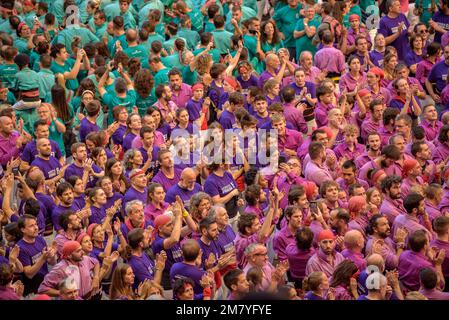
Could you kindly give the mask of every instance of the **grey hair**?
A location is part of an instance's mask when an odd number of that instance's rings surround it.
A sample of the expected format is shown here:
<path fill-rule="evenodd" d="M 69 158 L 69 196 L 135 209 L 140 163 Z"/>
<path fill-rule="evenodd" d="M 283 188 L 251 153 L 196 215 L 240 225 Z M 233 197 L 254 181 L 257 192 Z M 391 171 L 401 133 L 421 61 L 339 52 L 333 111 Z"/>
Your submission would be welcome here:
<path fill-rule="evenodd" d="M 137 205 L 141 205 L 143 208 L 143 202 L 139 200 L 132 200 L 126 203 L 125 211 L 127 216 L 131 211 L 132 207 L 137 204 Z"/>
<path fill-rule="evenodd" d="M 202 200 L 204 199 L 208 199 L 212 204 L 212 198 L 206 193 L 201 191 L 193 195 L 190 201 L 190 208 L 194 207 L 197 208 Z"/>
<path fill-rule="evenodd" d="M 208 217 L 214 221 L 216 220 L 217 209 L 220 208 L 222 208 L 226 210 L 226 207 L 224 205 L 220 204 L 215 204 L 217 205 L 212 206 L 210 210 L 209 209 Z"/>
<path fill-rule="evenodd" d="M 263 244 L 257 243 L 253 243 L 251 244 L 245 248 L 244 253 L 245 256 L 247 257 L 251 255 L 256 249 L 259 246 L 264 246 Z"/>
<path fill-rule="evenodd" d="M 128 150 L 124 153 L 123 164 L 124 168 L 129 169 L 131 169 L 131 167 L 129 164 L 130 159 L 134 158 L 138 150 L 140 152 L 138 149 L 133 148 Z"/>

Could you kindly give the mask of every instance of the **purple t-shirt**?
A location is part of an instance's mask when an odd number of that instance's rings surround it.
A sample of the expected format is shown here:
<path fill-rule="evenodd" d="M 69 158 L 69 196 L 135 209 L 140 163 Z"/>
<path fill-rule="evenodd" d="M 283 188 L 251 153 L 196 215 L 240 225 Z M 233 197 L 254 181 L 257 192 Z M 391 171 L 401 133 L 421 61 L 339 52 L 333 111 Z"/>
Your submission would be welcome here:
<path fill-rule="evenodd" d="M 237 80 L 240 84 L 242 88 L 243 89 L 245 90 L 253 86 L 257 87 L 259 82 L 259 79 L 253 74 L 252 73 L 250 77 L 248 80 L 244 80 L 241 75 L 237 76 Z"/>
<path fill-rule="evenodd" d="M 91 214 L 89 218 L 89 224 L 94 224 L 92 223 L 101 224 L 106 215 L 105 205 L 99 208 L 95 206 L 90 206 Z"/>
<path fill-rule="evenodd" d="M 217 242 L 216 242 L 212 240 L 209 245 L 205 244 L 201 239 L 197 239 L 198 242 L 202 251 L 202 267 L 204 268 L 206 267 L 205 263 L 211 254 L 213 254 L 215 258 L 215 262 L 214 266 L 218 265 L 218 260 L 222 253 L 220 247 Z"/>
<path fill-rule="evenodd" d="M 189 119 L 190 123 L 192 123 L 199 118 L 200 118 L 201 108 L 202 110 L 202 105 L 204 101 L 204 99 L 200 99 L 199 101 L 196 101 L 192 99 L 191 99 L 187 102 L 186 107 L 187 110 L 189 115 Z"/>
<path fill-rule="evenodd" d="M 235 114 L 227 110 L 225 110 L 221 115 L 219 121 L 220 124 L 222 125 L 223 129 L 232 129 L 236 121 Z"/>
<path fill-rule="evenodd" d="M 124 137 L 123 142 L 123 144 L 122 145 L 125 152 L 130 149 L 132 148 L 132 142 L 136 136 L 134 133 L 130 132 Z"/>
<path fill-rule="evenodd" d="M 156 182 L 162 185 L 165 191 L 169 190 L 172 186 L 178 183 L 180 179 L 182 171 L 181 169 L 175 167 L 174 170 L 174 178 L 170 179 L 166 177 L 162 170 L 161 170 L 156 174 L 152 180 L 152 182 Z"/>
<path fill-rule="evenodd" d="M 81 120 L 80 125 L 79 131 L 80 139 L 81 142 L 85 142 L 86 138 L 87 135 L 91 132 L 96 132 L 100 131 L 100 129 L 96 124 L 91 122 L 86 117 Z"/>
<path fill-rule="evenodd" d="M 221 197 L 225 196 L 233 190 L 237 188 L 237 185 L 231 173 L 226 171 L 223 177 L 220 177 L 214 173 L 211 173 L 207 178 L 204 184 L 204 191 L 212 197 L 218 195 Z"/>
<path fill-rule="evenodd" d="M 154 278 L 154 262 L 150 259 L 146 253 L 143 253 L 140 257 L 133 255 L 131 257 L 127 262 L 131 267 L 134 273 L 135 277 L 134 283 L 133 287 L 135 288 L 146 279 L 153 280 Z"/>
<path fill-rule="evenodd" d="M 133 187 L 130 187 L 126 192 L 122 202 L 123 212 L 125 208 L 127 202 L 134 200 L 139 200 L 144 204 L 142 205 L 146 205 L 147 201 L 147 188 L 142 192 L 140 192 Z"/>
<path fill-rule="evenodd" d="M 17 244 L 20 248 L 20 252 L 18 258 L 24 267 L 33 266 L 38 260 L 42 254 L 42 252 L 47 246 L 46 242 L 44 238 L 40 236 L 38 236 L 33 244 L 27 243 L 22 239 L 17 242 Z M 32 279 L 27 278 L 29 277 L 23 276 L 22 278 L 25 288 L 24 295 L 32 292 L 36 293 L 39 286 L 48 272 L 47 262 L 43 264 L 43 265 Z"/>
<path fill-rule="evenodd" d="M 196 183 L 195 184 L 193 190 L 184 189 L 177 184 L 171 187 L 167 192 L 165 198 L 165 202 L 170 203 L 174 203 L 176 199 L 176 195 L 179 195 L 184 204 L 185 208 L 188 210 L 190 204 L 190 200 L 192 196 L 199 192 L 203 190 L 200 184 Z"/>
<path fill-rule="evenodd" d="M 44 174 L 46 180 L 51 179 L 58 175 L 60 171 L 61 167 L 61 165 L 56 157 L 50 156 L 49 160 L 46 160 L 40 157 L 36 157 L 31 163 L 31 166 L 36 166 L 40 168 Z"/>
<path fill-rule="evenodd" d="M 183 260 L 182 251 L 180 246 L 179 243 L 174 244 L 172 247 L 168 249 L 164 249 L 163 243 L 165 239 L 166 238 L 162 238 L 158 233 L 152 245 L 153 254 L 157 254 L 163 250 L 166 252 L 167 256 L 166 264 L 165 265 L 164 272 L 169 272 L 173 264 L 177 262 L 182 262 Z"/>
<path fill-rule="evenodd" d="M 224 229 L 224 230 L 219 233 L 218 238 L 216 242 L 220 248 L 221 252 L 225 253 L 231 250 L 234 246 L 234 240 L 236 237 L 236 235 L 234 231 L 230 225 L 227 225 Z"/>
<path fill-rule="evenodd" d="M 126 125 L 120 125 L 116 131 L 112 134 L 112 140 L 115 145 L 121 145 L 123 144 L 123 140 L 126 130 Z"/>
<path fill-rule="evenodd" d="M 61 204 L 55 207 L 53 211 L 52 212 L 52 220 L 55 230 L 58 231 L 62 229 L 62 228 L 59 223 L 59 218 L 65 211 L 70 210 L 74 211 L 75 212 L 81 209 L 76 202 L 72 202 L 74 203 L 69 207 L 62 206 Z"/>
<path fill-rule="evenodd" d="M 73 175 L 82 178 L 84 172 L 84 168 L 77 166 L 74 162 L 67 167 L 65 172 L 64 175 L 64 180 L 68 180 L 69 177 Z M 88 180 L 86 187 L 89 188 L 93 188 L 95 185 L 98 179 L 92 175 L 89 175 Z M 92 165 L 92 169 L 95 173 L 99 173 L 103 170 L 101 168 L 94 164 Z"/>
<path fill-rule="evenodd" d="M 442 91 L 446 85 L 447 75 L 449 69 L 449 65 L 446 64 L 444 60 L 442 60 L 434 65 L 432 68 L 428 77 L 428 80 L 432 83 L 436 83 L 436 88 L 439 92 L 443 92 Z"/>
<path fill-rule="evenodd" d="M 378 32 L 383 34 L 386 37 L 390 36 L 394 34 L 398 31 L 398 27 L 401 22 L 404 22 L 405 27 L 399 37 L 394 40 L 390 45 L 397 49 L 398 57 L 399 61 L 404 61 L 405 55 L 409 49 L 409 43 L 408 38 L 407 31 L 410 25 L 408 20 L 402 12 L 399 16 L 393 19 L 387 16 L 383 16 L 380 21 L 379 26 Z"/>
<path fill-rule="evenodd" d="M 384 53 L 379 52 L 375 50 L 371 50 L 373 51 L 369 52 L 369 56 L 372 63 L 376 66 L 382 68 L 383 64 L 384 57 Z"/>
<path fill-rule="evenodd" d="M 441 27 L 446 30 L 449 30 L 449 15 L 445 15 L 440 9 L 439 11 L 435 13 L 432 17 L 432 20 L 435 22 Z M 434 42 L 442 43 L 441 42 L 441 38 L 443 34 L 437 31 L 435 31 Z"/>
<path fill-rule="evenodd" d="M 22 153 L 21 158 L 22 160 L 27 162 L 27 163 L 31 164 L 38 154 L 38 152 L 36 144 L 36 140 L 33 140 L 26 144 L 26 145 Z M 60 159 L 62 156 L 61 152 L 57 143 L 56 141 L 50 140 L 51 148 L 52 151 L 51 156 L 56 157 L 54 158 Z"/>
<path fill-rule="evenodd" d="M 178 262 L 173 264 L 170 270 L 170 282 L 173 286 L 173 284 L 176 279 L 183 278 L 191 278 L 194 282 L 194 294 L 203 294 L 203 289 L 199 282 L 205 273 L 205 271 L 195 266 L 187 264 L 183 262 Z"/>

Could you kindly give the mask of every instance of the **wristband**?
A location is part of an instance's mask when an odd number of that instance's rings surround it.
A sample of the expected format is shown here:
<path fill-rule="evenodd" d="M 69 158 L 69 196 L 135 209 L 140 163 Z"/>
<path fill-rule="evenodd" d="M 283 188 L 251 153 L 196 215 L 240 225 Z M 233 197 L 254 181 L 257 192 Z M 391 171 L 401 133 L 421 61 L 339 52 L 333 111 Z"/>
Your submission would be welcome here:
<path fill-rule="evenodd" d="M 183 218 L 187 218 L 189 215 L 188 211 L 186 210 L 184 210 L 182 214 Z"/>
<path fill-rule="evenodd" d="M 206 297 L 210 298 L 211 296 L 211 289 L 209 288 L 205 288 L 203 291 L 203 296 Z"/>

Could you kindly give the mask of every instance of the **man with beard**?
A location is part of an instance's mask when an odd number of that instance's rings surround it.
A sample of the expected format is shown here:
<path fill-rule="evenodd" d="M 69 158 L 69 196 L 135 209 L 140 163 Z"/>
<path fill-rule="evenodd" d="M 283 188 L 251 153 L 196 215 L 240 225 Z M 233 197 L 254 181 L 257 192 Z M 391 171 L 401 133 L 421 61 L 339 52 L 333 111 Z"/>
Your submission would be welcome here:
<path fill-rule="evenodd" d="M 37 140 L 37 144 L 38 154 L 35 158 L 31 163 L 31 166 L 35 166 L 41 169 L 48 183 L 56 182 L 60 180 L 64 175 L 64 170 L 61 165 L 59 161 L 52 155 L 52 146 L 50 140 L 46 138 L 42 138 Z"/>
<path fill-rule="evenodd" d="M 121 225 L 120 230 L 118 233 L 119 236 L 121 232 L 126 240 L 129 232 L 137 228 L 148 229 L 152 229 L 151 223 L 149 220 L 145 221 L 144 208 L 143 203 L 139 200 L 132 200 L 125 203 L 125 210 L 126 216 L 123 223 Z"/>
<path fill-rule="evenodd" d="M 180 181 L 181 173 L 181 169 L 175 168 L 173 158 L 171 151 L 167 150 L 160 150 L 158 153 L 158 160 L 160 164 L 160 169 L 151 181 L 161 184 L 163 187 L 165 192 L 175 185 Z"/>
<path fill-rule="evenodd" d="M 21 249 L 18 257 L 23 266 L 23 270 L 22 281 L 24 285 L 24 294 L 25 296 L 31 293 L 37 293 L 38 288 L 48 271 L 48 264 L 53 265 L 56 263 L 56 249 L 52 247 L 48 247 L 44 238 L 38 235 L 38 227 L 36 217 L 26 214 L 19 218 L 18 227 L 23 236 L 21 240 L 17 242 L 17 246 Z"/>
<path fill-rule="evenodd" d="M 406 214 L 399 215 L 395 218 L 392 226 L 393 232 L 401 227 L 405 228 L 408 232 L 408 234 L 411 234 L 418 230 L 425 230 L 428 236 L 429 241 L 434 238 L 434 234 L 432 230 L 432 224 L 428 215 L 425 210 L 425 205 L 424 198 L 421 194 L 411 193 L 405 197 L 403 203 L 406 210 Z"/>
<path fill-rule="evenodd" d="M 393 238 L 390 237 L 391 231 L 387 218 L 379 214 L 378 214 L 371 217 L 368 229 L 369 236 L 365 248 L 366 256 L 373 254 L 378 254 L 382 256 L 385 262 L 386 268 L 388 270 L 392 270 L 396 269 L 398 265 L 399 257 L 405 248 L 405 241 L 408 234 L 407 230 L 403 228 L 398 228 Z"/>
<path fill-rule="evenodd" d="M 413 159 L 413 157 L 405 153 L 406 145 L 406 141 L 404 137 L 401 133 L 400 133 L 393 135 L 389 140 L 390 144 L 396 146 L 398 149 L 400 153 L 399 159 L 395 161 L 393 165 L 389 167 L 384 170 L 387 175 L 395 175 L 402 176 L 402 172 L 404 164 L 404 161 L 407 160 Z"/>
<path fill-rule="evenodd" d="M 56 194 L 60 202 L 54 209 L 52 213 L 52 221 L 55 229 L 58 233 L 62 232 L 62 228 L 59 223 L 60 217 L 65 211 L 70 210 L 76 212 L 80 210 L 78 203 L 74 201 L 74 196 L 73 189 L 72 185 L 66 182 L 62 182 L 57 186 L 56 190 Z"/>
<path fill-rule="evenodd" d="M 87 182 L 86 187 L 90 188 L 94 187 L 98 179 L 104 176 L 104 172 L 101 168 L 94 164 L 92 166 L 86 167 L 87 153 L 86 144 L 79 142 L 72 145 L 71 150 L 74 162 L 68 166 L 65 172 L 64 176 L 65 180 L 74 175 L 79 177 L 83 177 L 84 171 L 88 170 L 89 173 Z"/>
<path fill-rule="evenodd" d="M 100 285 L 100 263 L 94 258 L 89 256 L 85 256 L 81 246 L 77 241 L 69 241 L 64 244 L 62 251 L 62 260 L 52 268 L 52 270 L 45 276 L 44 280 L 40 286 L 38 292 L 53 297 L 57 297 L 61 294 L 57 287 L 60 281 L 68 277 L 72 277 L 75 281 L 79 289 L 79 295 L 85 299 L 87 299 L 98 292 Z"/>
<path fill-rule="evenodd" d="M 153 106 L 157 107 L 161 112 L 163 119 L 169 124 L 171 128 L 174 128 L 175 126 L 176 111 L 178 107 L 172 100 L 172 96 L 173 94 L 171 88 L 165 84 L 161 84 L 156 87 L 155 93 L 158 100 Z"/>
<path fill-rule="evenodd" d="M 322 143 L 316 142 L 312 142 L 309 147 L 310 162 L 306 166 L 304 172 L 305 177 L 307 180 L 315 182 L 320 187 L 325 181 L 329 180 L 333 180 L 333 177 L 329 170 L 324 163 L 326 160 L 326 149 Z"/>
<path fill-rule="evenodd" d="M 33 140 L 26 144 L 21 156 L 21 160 L 20 167 L 21 170 L 25 171 L 29 169 L 31 163 L 38 153 L 37 147 L 36 140 L 43 138 L 48 139 L 50 134 L 49 130 L 49 126 L 47 122 L 43 120 L 39 120 L 34 123 L 34 134 L 37 139 Z M 63 158 L 57 142 L 50 140 L 52 151 L 51 155 L 58 159 L 61 165 L 64 165 L 64 158 Z"/>
<path fill-rule="evenodd" d="M 375 169 L 381 169 L 386 170 L 389 168 L 394 166 L 394 162 L 400 158 L 401 152 L 396 146 L 392 145 L 388 145 L 384 147 L 383 146 L 380 156 L 368 162 L 360 168 L 358 178 L 367 182 L 372 185 L 371 180 L 368 175 L 369 172 Z M 399 177 L 403 173 L 399 170 L 398 170 Z"/>
<path fill-rule="evenodd" d="M 57 252 L 59 256 L 62 256 L 62 250 L 65 243 L 69 241 L 73 241 L 77 239 L 81 232 L 82 228 L 81 220 L 77 214 L 73 211 L 68 210 L 62 214 L 59 218 L 60 226 L 62 227 L 62 231 L 56 235 L 54 240 L 57 245 Z"/>
<path fill-rule="evenodd" d="M 176 104 L 180 108 L 185 108 L 187 103 L 192 96 L 192 92 L 191 87 L 187 84 L 183 83 L 182 74 L 178 69 L 174 68 L 175 69 L 170 70 L 168 74 L 169 79 L 170 87 L 172 94 L 171 101 Z"/>
<path fill-rule="evenodd" d="M 308 276 L 313 272 L 318 271 L 322 271 L 328 278 L 332 276 L 337 265 L 346 259 L 338 252 L 336 252 L 335 248 L 336 244 L 335 239 L 335 235 L 329 230 L 324 230 L 320 232 L 317 240 L 319 245 L 319 247 L 315 254 L 311 257 L 307 263 L 306 268 L 306 276 Z"/>
<path fill-rule="evenodd" d="M 354 184 L 358 184 L 362 186 L 365 190 L 366 191 L 369 187 L 368 183 L 358 178 L 357 177 L 357 171 L 355 163 L 351 160 L 346 160 L 341 166 L 341 177 L 336 180 L 341 190 L 344 190 L 346 193 L 348 197 L 349 195 L 349 191 L 350 187 L 356 185 Z"/>
<path fill-rule="evenodd" d="M 382 124 L 382 119 L 385 108 L 383 101 L 379 99 L 375 99 L 369 104 L 369 108 L 371 116 L 364 120 L 361 126 L 361 136 L 363 141 L 367 141 L 368 136 L 370 133 L 377 132 L 380 128 Z"/>
<path fill-rule="evenodd" d="M 236 236 L 234 231 L 229 223 L 229 216 L 224 205 L 218 204 L 212 207 L 209 211 L 208 217 L 214 220 L 217 224 L 218 229 L 219 233 L 218 234 L 217 244 L 220 246 L 221 252 L 225 253 L 231 251 L 235 251 L 234 240 Z"/>
<path fill-rule="evenodd" d="M 389 176 L 382 181 L 381 187 L 383 195 L 383 199 L 382 204 L 380 208 L 380 214 L 384 215 L 388 220 L 391 225 L 395 218 L 400 215 L 406 213 L 401 196 L 401 185 L 402 181 L 400 177 L 393 175 L 394 176 Z"/>
<path fill-rule="evenodd" d="M 188 210 L 190 204 L 190 200 L 193 195 L 203 190 L 200 184 L 196 183 L 197 172 L 191 168 L 185 168 L 181 173 L 180 179 L 178 183 L 171 187 L 167 192 L 164 200 L 168 203 L 174 203 L 176 199 L 176 195 L 179 195 L 182 201 L 183 201 L 184 207 Z"/>
<path fill-rule="evenodd" d="M 376 132 L 371 132 L 366 136 L 367 148 L 368 150 L 366 151 L 355 159 L 355 163 L 358 170 L 359 169 L 368 162 L 373 160 L 379 156 L 380 154 L 381 140 L 380 135 Z"/>
<path fill-rule="evenodd" d="M 303 216 L 301 209 L 297 206 L 288 206 L 285 210 L 285 216 L 287 220 L 287 224 L 275 235 L 273 242 L 273 249 L 277 254 L 278 260 L 282 261 L 287 259 L 286 249 L 289 244 L 295 243 L 296 235 L 297 230 L 302 226 Z"/>
<path fill-rule="evenodd" d="M 435 183 L 433 182 L 439 183 L 441 178 L 441 171 L 445 165 L 444 161 L 437 165 L 431 160 L 432 156 L 429 146 L 426 142 L 422 141 L 418 141 L 413 143 L 411 149 L 411 153 L 419 163 L 421 166 L 423 174 L 422 176 L 425 182 L 430 183 Z"/>

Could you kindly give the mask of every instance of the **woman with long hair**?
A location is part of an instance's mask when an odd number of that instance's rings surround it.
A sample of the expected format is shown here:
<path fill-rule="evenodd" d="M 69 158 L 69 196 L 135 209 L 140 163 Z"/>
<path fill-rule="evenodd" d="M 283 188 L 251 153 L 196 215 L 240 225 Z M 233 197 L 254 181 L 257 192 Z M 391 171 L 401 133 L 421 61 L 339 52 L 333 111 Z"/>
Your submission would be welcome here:
<path fill-rule="evenodd" d="M 76 137 L 73 132 L 74 114 L 72 107 L 68 103 L 66 95 L 66 90 L 61 86 L 56 84 L 52 87 L 51 91 L 52 105 L 56 113 L 58 118 L 62 120 L 66 128 L 65 132 L 63 134 L 63 139 L 65 150 L 65 154 L 70 157 L 71 153 L 71 145 L 76 142 Z"/>
<path fill-rule="evenodd" d="M 394 73 L 395 68 L 398 63 L 398 60 L 397 55 L 393 54 L 386 54 L 383 63 L 384 77 L 381 82 L 381 86 L 386 88 L 395 78 Z"/>
<path fill-rule="evenodd" d="M 123 141 L 123 146 L 122 144 L 123 149 L 125 152 L 130 149 L 132 148 L 132 141 L 140 134 L 140 130 L 142 127 L 141 118 L 138 113 L 133 113 L 128 117 L 127 122 L 127 129 L 124 136 Z"/>
<path fill-rule="evenodd" d="M 345 74 L 340 78 L 339 82 L 340 92 L 346 91 L 349 96 L 353 96 L 357 93 L 357 88 L 364 88 L 366 81 L 366 75 L 364 71 L 363 73 L 361 62 L 359 57 L 353 54 L 348 60 L 349 72 Z"/>
<path fill-rule="evenodd" d="M 406 64 L 409 68 L 411 72 L 412 75 L 415 75 L 417 66 L 418 63 L 423 60 L 423 55 L 425 44 L 425 42 L 423 36 L 419 34 L 413 34 L 410 38 L 410 49 L 406 54 L 404 60 Z"/>
<path fill-rule="evenodd" d="M 331 287 L 335 288 L 335 300 L 357 300 L 359 295 L 357 289 L 357 279 L 359 272 L 358 268 L 353 261 L 347 259 L 338 264 L 334 271 L 332 278 Z"/>
<path fill-rule="evenodd" d="M 109 296 L 110 300 L 137 300 L 137 294 L 133 290 L 132 286 L 134 285 L 135 277 L 134 273 L 131 267 L 127 264 L 120 264 L 115 270 L 112 276 L 112 282 L 110 288 Z"/>
<path fill-rule="evenodd" d="M 146 114 L 151 115 L 153 118 L 155 122 L 156 130 L 162 133 L 164 136 L 165 141 L 167 141 L 170 135 L 171 131 L 170 125 L 165 121 L 160 110 L 156 107 L 152 106 L 147 109 L 147 110 Z"/>
<path fill-rule="evenodd" d="M 105 171 L 105 175 L 111 179 L 113 186 L 114 190 L 119 193 L 124 194 L 130 186 L 129 180 L 125 176 L 123 167 L 121 161 L 114 158 L 110 158 L 106 163 Z"/>
<path fill-rule="evenodd" d="M 260 42 L 261 52 L 259 52 L 261 59 L 265 59 L 265 54 L 269 52 L 277 53 L 279 49 L 284 47 L 283 41 L 280 38 L 278 29 L 276 25 L 275 21 L 270 19 L 262 23 L 260 30 L 261 30 L 260 37 Z"/>
<path fill-rule="evenodd" d="M 96 147 L 92 150 L 91 154 L 91 158 L 95 161 L 93 162 L 104 171 L 105 170 L 105 166 L 108 159 L 105 148 L 101 147 Z"/>
<path fill-rule="evenodd" d="M 281 102 L 280 95 L 279 96 L 280 90 L 280 85 L 279 81 L 273 78 L 271 78 L 265 82 L 263 89 L 267 99 L 268 105 L 270 105 L 276 102 Z"/>

